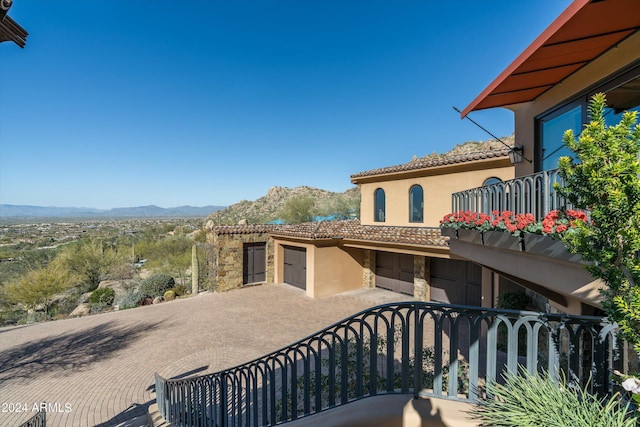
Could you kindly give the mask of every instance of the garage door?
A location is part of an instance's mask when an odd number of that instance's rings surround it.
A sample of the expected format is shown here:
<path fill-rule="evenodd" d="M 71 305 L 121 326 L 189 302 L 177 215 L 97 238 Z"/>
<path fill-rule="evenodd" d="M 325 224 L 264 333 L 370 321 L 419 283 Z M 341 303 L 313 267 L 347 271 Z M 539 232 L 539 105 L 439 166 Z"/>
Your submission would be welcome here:
<path fill-rule="evenodd" d="M 243 246 L 243 284 L 247 284 L 260 282 L 264 282 L 266 279 L 266 243 L 245 243 Z"/>
<path fill-rule="evenodd" d="M 290 284 L 305 290 L 306 290 L 306 249 L 304 248 L 289 246 L 284 246 L 284 282 Z"/>
<path fill-rule="evenodd" d="M 412 255 L 384 252 L 380 251 L 376 253 L 376 287 L 377 287 L 412 296 L 414 295 L 414 256 Z"/>
<path fill-rule="evenodd" d="M 474 263 L 466 261 L 434 258 L 431 258 L 430 263 L 431 300 L 451 304 L 477 306 L 481 306 L 481 267 Z"/>

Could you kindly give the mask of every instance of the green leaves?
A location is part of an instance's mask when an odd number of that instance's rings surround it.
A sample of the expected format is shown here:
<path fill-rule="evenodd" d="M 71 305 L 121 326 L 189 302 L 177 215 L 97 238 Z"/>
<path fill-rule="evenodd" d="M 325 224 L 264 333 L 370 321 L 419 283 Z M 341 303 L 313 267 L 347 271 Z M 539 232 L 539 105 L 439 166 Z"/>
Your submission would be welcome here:
<path fill-rule="evenodd" d="M 482 426 L 526 427 L 549 426 L 561 427 L 568 426 L 593 427 L 635 427 L 638 420 L 637 416 L 629 413 L 627 406 L 620 404 L 620 397 L 616 394 L 607 400 L 600 400 L 586 391 L 563 382 L 559 384 L 548 375 L 542 376 L 531 374 L 524 368 L 519 375 L 510 372 L 505 375 L 503 384 L 491 383 L 487 385 L 487 393 L 493 397 L 478 404 L 470 413 L 482 421 Z"/>
<path fill-rule="evenodd" d="M 572 251 L 580 254 L 584 260 L 589 261 L 588 269 L 594 277 L 601 279 L 607 286 L 603 291 L 605 298 L 603 306 L 611 320 L 619 324 L 621 336 L 634 345 L 636 351 L 640 351 L 640 260 L 637 255 L 640 247 L 640 127 L 637 123 L 637 111 L 625 112 L 618 124 L 611 126 L 606 125 L 605 115 L 607 111 L 606 96 L 600 93 L 593 97 L 588 109 L 591 121 L 577 139 L 571 130 L 564 134 L 564 144 L 575 152 L 577 159 L 573 160 L 568 157 L 561 158 L 559 164 L 560 173 L 565 181 L 565 187 L 557 190 L 576 207 L 589 210 L 591 221 L 578 225 L 574 234 L 562 236 Z"/>

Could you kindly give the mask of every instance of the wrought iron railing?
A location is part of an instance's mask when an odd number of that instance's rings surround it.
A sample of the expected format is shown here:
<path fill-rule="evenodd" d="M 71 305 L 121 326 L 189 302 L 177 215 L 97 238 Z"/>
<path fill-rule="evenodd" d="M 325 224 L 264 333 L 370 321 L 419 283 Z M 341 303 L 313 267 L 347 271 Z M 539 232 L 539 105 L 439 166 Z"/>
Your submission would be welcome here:
<path fill-rule="evenodd" d="M 46 411 L 44 410 L 39 410 L 35 415 L 25 422 L 18 427 L 46 427 Z"/>
<path fill-rule="evenodd" d="M 554 378 L 564 377 L 581 384 L 589 383 L 590 391 L 607 394 L 613 390 L 609 378 L 613 365 L 616 345 L 614 327 L 601 318 L 503 310 L 420 302 L 408 302 L 383 305 L 363 311 L 289 346 L 247 363 L 218 373 L 183 379 L 165 379 L 156 373 L 156 396 L 159 409 L 164 418 L 175 426 L 255 426 L 272 425 L 293 420 L 366 397 L 387 394 L 425 395 L 473 402 L 485 396 L 485 383 L 499 379 L 505 370 L 549 371 Z"/>
<path fill-rule="evenodd" d="M 571 208 L 570 203 L 557 192 L 554 186 L 557 182 L 561 186 L 563 182 L 558 170 L 554 169 L 493 184 L 463 191 L 452 194 L 452 212 L 469 210 L 475 212 L 490 214 L 495 210 L 502 211 L 508 210 L 517 213 L 532 213 L 537 220 L 542 220 L 551 210 L 563 208 Z"/>

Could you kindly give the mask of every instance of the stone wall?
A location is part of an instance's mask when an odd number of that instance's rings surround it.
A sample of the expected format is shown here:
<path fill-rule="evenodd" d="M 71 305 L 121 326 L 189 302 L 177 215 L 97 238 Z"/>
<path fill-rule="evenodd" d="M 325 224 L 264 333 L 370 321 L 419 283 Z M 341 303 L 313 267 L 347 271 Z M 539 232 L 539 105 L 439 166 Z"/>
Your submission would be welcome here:
<path fill-rule="evenodd" d="M 430 301 L 430 287 L 427 279 L 429 276 L 429 258 L 415 255 L 414 258 L 414 297 L 421 301 Z"/>
<path fill-rule="evenodd" d="M 207 234 L 207 240 L 212 243 L 215 254 L 215 290 L 221 292 L 243 287 L 243 247 L 245 243 L 255 243 L 264 242 L 266 246 L 266 279 L 264 283 L 269 284 L 274 283 L 274 243 L 269 234 L 271 227 L 262 225 L 249 225 L 245 226 L 223 226 L 214 228 Z"/>
<path fill-rule="evenodd" d="M 375 260 L 376 252 L 372 250 L 368 249 L 363 249 L 363 288 L 375 288 Z"/>

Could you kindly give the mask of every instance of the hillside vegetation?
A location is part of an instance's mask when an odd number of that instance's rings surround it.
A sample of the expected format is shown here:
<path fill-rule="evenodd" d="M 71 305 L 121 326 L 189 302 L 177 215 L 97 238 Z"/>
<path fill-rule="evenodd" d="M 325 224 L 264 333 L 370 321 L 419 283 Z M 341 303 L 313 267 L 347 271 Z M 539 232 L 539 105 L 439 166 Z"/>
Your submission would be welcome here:
<path fill-rule="evenodd" d="M 294 188 L 276 187 L 269 189 L 266 195 L 254 201 L 243 200 L 211 215 L 207 219 L 213 221 L 216 225 L 235 224 L 244 219 L 249 223 L 266 223 L 272 221 L 285 219 L 287 215 L 287 208 L 298 203 L 303 204 L 307 201 L 311 201 L 310 211 L 313 216 L 332 216 L 338 218 L 348 216 L 359 216 L 360 190 L 356 187 L 343 192 L 335 192 L 304 186 Z"/>

